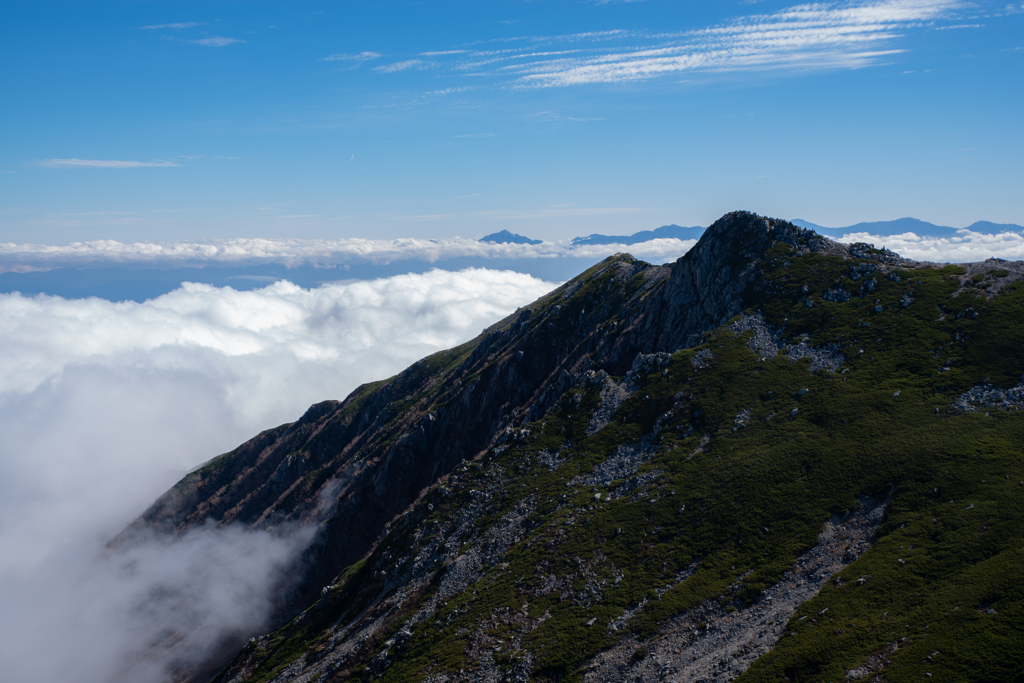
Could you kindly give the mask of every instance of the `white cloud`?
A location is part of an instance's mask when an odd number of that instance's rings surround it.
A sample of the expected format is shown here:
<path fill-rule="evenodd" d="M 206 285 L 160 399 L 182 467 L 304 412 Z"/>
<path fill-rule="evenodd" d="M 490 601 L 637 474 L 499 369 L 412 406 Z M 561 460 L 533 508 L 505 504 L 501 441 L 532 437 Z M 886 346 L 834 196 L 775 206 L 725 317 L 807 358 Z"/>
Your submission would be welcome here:
<path fill-rule="evenodd" d="M 80 543 L 63 549 L 53 560 L 36 569 L 31 577 L 6 578 L 0 592 L 4 612 L 0 620 L 17 628 L 3 627 L 0 657 L 6 680 L 44 683 L 69 679 L 83 683 L 163 683 L 172 679 L 171 672 L 183 664 L 200 664 L 215 653 L 221 637 L 266 629 L 268 617 L 277 606 L 273 590 L 296 574 L 295 561 L 312 538 L 312 528 L 298 530 L 290 535 L 263 531 L 249 532 L 236 527 L 217 528 L 209 524 L 174 539 L 151 538 L 120 553 L 103 552 L 96 543 Z M 172 633 L 182 638 L 179 642 L 167 637 Z"/>
<path fill-rule="evenodd" d="M 111 668 L 140 649 L 158 625 L 142 612 L 156 588 L 193 598 L 184 605 L 207 605 L 199 614 L 170 610 L 171 625 L 206 620 L 193 643 L 212 642 L 231 628 L 267 616 L 266 588 L 309 537 L 250 536 L 231 529 L 197 533 L 169 544 L 165 539 L 144 544 L 126 557 L 101 555 L 102 545 L 193 465 L 234 447 L 261 430 L 297 418 L 311 402 L 343 397 L 362 382 L 389 377 L 419 358 L 470 339 L 489 324 L 549 291 L 553 285 L 519 273 L 472 269 L 459 272 L 436 271 L 366 282 L 338 283 L 307 291 L 284 281 L 248 293 L 193 283 L 143 304 L 44 296 L 0 295 L 0 469 L 0 659 L 0 669 L 18 681 L 149 681 L 153 672 L 135 668 L 118 672 Z"/>
<path fill-rule="evenodd" d="M 564 258 L 598 259 L 620 252 L 627 252 L 656 264 L 676 259 L 694 245 L 692 240 L 662 239 L 631 245 L 574 245 L 566 241 L 541 243 L 536 245 L 483 243 L 476 240 L 456 237 L 436 240 L 413 238 L 379 240 L 359 238 L 324 240 L 241 238 L 204 242 L 124 243 L 110 240 L 54 245 L 0 243 L 0 272 L 24 272 L 49 268 L 128 265 L 171 268 L 210 265 L 226 266 L 276 263 L 291 267 L 314 264 L 327 267 L 363 264 L 377 265 L 405 261 L 436 263 L 459 258 L 473 258 L 482 267 L 491 259 L 541 259 Z M 996 237 L 964 230 L 957 240 L 932 240 L 927 242 L 931 260 L 946 261 L 981 260 L 988 257 L 1019 258 L 1015 245 L 1022 235 L 1011 233 Z M 635 207 L 551 207 L 541 209 L 517 211 L 478 211 L 458 214 L 488 221 L 519 221 L 576 216 L 628 215 L 645 211 Z M 888 238 L 871 237 L 898 252 L 922 249 L 922 243 L 909 241 L 898 246 Z M 453 218 L 453 213 L 423 216 L 395 216 L 399 219 L 441 220 Z M 974 254 L 978 258 L 965 259 L 962 254 Z"/>
<path fill-rule="evenodd" d="M 921 237 L 912 232 L 899 235 L 887 236 L 872 235 L 867 233 L 850 233 L 837 240 L 845 243 L 862 242 L 873 244 L 878 247 L 885 247 L 907 258 L 923 261 L 954 263 L 964 263 L 980 261 L 994 257 L 1010 260 L 1024 260 L 1024 235 L 1012 231 L 993 235 L 973 232 L 963 228 L 958 237 L 948 238 Z"/>
<path fill-rule="evenodd" d="M 810 69 L 863 67 L 877 62 L 879 58 L 900 51 L 871 48 L 896 38 L 913 23 L 936 19 L 959 4 L 954 0 L 889 0 L 884 2 L 811 4 L 792 7 L 775 13 L 746 17 L 727 24 L 682 34 L 662 45 L 582 58 L 554 60 L 544 63 L 532 63 L 518 67 L 522 85 L 542 87 L 639 80 L 672 73 L 695 70 L 725 71 L 769 68 Z"/>
<path fill-rule="evenodd" d="M 439 90 L 432 91 L 425 93 L 428 95 L 444 95 L 451 94 L 468 91 L 473 89 L 472 86 L 457 86 L 455 87 L 451 87 Z"/>
<path fill-rule="evenodd" d="M 424 68 L 428 65 L 421 60 L 417 59 L 408 60 L 397 62 L 389 65 L 385 65 L 374 67 L 374 70 L 384 73 L 393 73 L 413 69 L 419 69 Z"/>
<path fill-rule="evenodd" d="M 153 161 L 102 160 L 94 160 L 69 158 L 67 159 L 49 159 L 38 162 L 38 165 L 49 167 L 68 168 L 83 167 L 106 168 L 128 168 L 151 167 L 175 167 L 181 165 L 172 161 L 159 160 Z"/>
<path fill-rule="evenodd" d="M 375 52 L 365 51 L 360 53 L 350 54 L 343 54 L 345 53 L 333 54 L 320 59 L 320 61 L 352 61 L 361 62 L 374 60 L 384 56 Z"/>
<path fill-rule="evenodd" d="M 202 46 L 217 47 L 221 47 L 238 43 L 243 43 L 247 42 L 244 40 L 220 36 L 211 36 L 206 38 L 190 41 L 188 41 Z"/>
<path fill-rule="evenodd" d="M 800 4 L 772 13 L 747 15 L 724 24 L 691 31 L 654 34 L 635 31 L 615 30 L 543 37 L 531 36 L 503 39 L 496 42 L 528 41 L 532 45 L 572 48 L 531 51 L 524 47 L 493 51 L 486 50 L 431 52 L 439 58 L 451 55 L 450 66 L 457 71 L 473 70 L 475 76 L 482 75 L 481 69 L 491 68 L 490 76 L 509 78 L 520 88 L 559 87 L 597 83 L 625 83 L 689 72 L 752 71 L 770 69 L 796 71 L 865 67 L 878 64 L 905 50 L 898 42 L 906 33 L 954 16 L 954 11 L 966 4 L 961 0 L 864 0 Z M 647 44 L 624 45 L 625 40 Z"/>
<path fill-rule="evenodd" d="M 642 249 L 656 260 L 678 259 L 693 243 L 671 239 L 626 247 L 622 245 L 575 246 L 567 242 L 543 242 L 537 245 L 483 243 L 476 240 L 455 237 L 437 240 L 410 238 L 379 240 L 358 238 L 326 240 L 240 238 L 207 242 L 123 243 L 111 240 L 72 243 L 68 245 L 47 245 L 0 243 L 0 272 L 23 268 L 44 268 L 123 264 L 175 267 L 209 264 L 230 265 L 247 265 L 263 263 L 280 263 L 292 267 L 307 264 L 335 265 L 392 263 L 405 260 L 418 260 L 433 263 L 450 259 L 467 257 L 480 259 L 481 266 L 489 259 L 578 258 L 599 258 L 625 250 L 638 255 L 637 249 Z M 471 212 L 466 215 L 490 221 L 587 216 L 626 215 L 643 211 L 633 207 L 554 207 L 545 209 L 506 212 L 496 211 Z M 451 218 L 449 214 L 420 218 Z M 413 217 L 403 215 L 397 218 L 408 219 Z"/>

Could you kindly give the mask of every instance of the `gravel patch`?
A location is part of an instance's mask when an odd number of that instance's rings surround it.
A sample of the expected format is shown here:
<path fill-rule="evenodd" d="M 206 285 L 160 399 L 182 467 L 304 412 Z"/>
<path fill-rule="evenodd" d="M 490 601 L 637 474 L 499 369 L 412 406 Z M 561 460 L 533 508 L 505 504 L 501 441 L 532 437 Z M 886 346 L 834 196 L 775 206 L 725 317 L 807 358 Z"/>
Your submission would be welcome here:
<path fill-rule="evenodd" d="M 861 509 L 842 518 L 834 517 L 825 524 L 816 546 L 799 557 L 792 570 L 778 583 L 762 593 L 761 598 L 751 606 L 727 612 L 715 601 L 706 601 L 668 622 L 656 636 L 645 642 L 633 637 L 598 655 L 588 665 L 584 683 L 618 683 L 653 680 L 680 683 L 694 681 L 729 681 L 744 672 L 760 656 L 769 651 L 785 633 L 798 633 L 800 622 L 790 623 L 791 618 L 802 604 L 816 595 L 832 575 L 846 566 L 869 548 L 876 529 L 884 517 L 885 504 L 863 498 Z M 828 619 L 827 614 L 819 614 L 816 619 Z"/>
<path fill-rule="evenodd" d="M 692 365 L 695 370 L 703 369 L 709 366 L 711 359 L 712 361 L 715 357 L 714 353 L 708 349 L 704 349 L 699 351 L 692 357 L 691 362 Z"/>
<path fill-rule="evenodd" d="M 758 353 L 764 361 L 770 359 L 782 353 L 792 361 L 796 361 L 802 358 L 811 358 L 810 368 L 812 372 L 825 369 L 835 372 L 840 370 L 846 358 L 839 350 L 839 344 L 828 344 L 818 347 L 808 345 L 806 337 L 787 345 L 783 339 L 781 330 L 766 323 L 761 313 L 744 314 L 728 328 L 738 335 L 749 330 L 753 332 L 753 336 L 747 343 L 748 347 Z"/>
<path fill-rule="evenodd" d="M 982 410 L 1018 410 L 1024 407 L 1024 380 L 1013 387 L 1004 390 L 989 384 L 976 385 L 956 398 L 953 405 L 958 409 L 967 412 L 978 412 Z"/>
<path fill-rule="evenodd" d="M 603 386 L 600 393 L 600 402 L 593 414 L 587 428 L 587 436 L 591 436 L 605 427 L 611 420 L 617 410 L 631 395 L 637 391 L 638 387 L 632 380 L 628 378 L 618 381 L 604 373 L 603 378 Z"/>
<path fill-rule="evenodd" d="M 538 461 L 546 466 L 551 472 L 555 472 L 566 460 L 558 457 L 562 450 L 560 448 L 555 454 L 546 449 L 544 449 L 535 454 Z"/>

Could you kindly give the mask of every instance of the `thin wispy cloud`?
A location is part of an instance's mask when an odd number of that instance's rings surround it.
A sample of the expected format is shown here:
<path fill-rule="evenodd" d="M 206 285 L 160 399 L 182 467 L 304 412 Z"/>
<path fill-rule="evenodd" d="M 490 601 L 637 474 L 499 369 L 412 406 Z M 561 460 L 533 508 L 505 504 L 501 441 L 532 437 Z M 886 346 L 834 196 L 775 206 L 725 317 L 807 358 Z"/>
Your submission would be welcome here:
<path fill-rule="evenodd" d="M 634 32 L 622 29 L 613 29 L 601 31 L 591 31 L 560 35 L 556 39 L 561 42 L 572 42 L 592 40 L 610 40 L 628 36 L 633 34 Z M 528 39 L 538 42 L 548 40 L 542 37 L 532 37 Z"/>
<path fill-rule="evenodd" d="M 812 4 L 796 6 L 778 12 L 745 17 L 726 24 L 669 37 L 665 44 L 576 59 L 561 59 L 523 65 L 517 69 L 522 87 L 550 87 L 600 83 L 616 83 L 642 80 L 689 71 L 727 71 L 772 69 L 809 70 L 864 67 L 878 63 L 884 57 L 901 52 L 903 48 L 887 46 L 915 23 L 938 19 L 959 5 L 956 0 L 889 0 L 885 2 Z"/>
<path fill-rule="evenodd" d="M 513 61 L 524 62 L 535 61 L 539 59 L 568 55 L 585 53 L 591 50 L 579 49 L 543 51 L 527 51 L 526 47 L 506 50 L 477 53 L 482 58 L 460 64 L 456 68 L 464 71 L 477 69 L 494 64 Z"/>
<path fill-rule="evenodd" d="M 173 23 L 149 25 L 140 27 L 140 29 L 147 30 L 170 29 L 183 29 L 205 25 L 203 22 L 183 22 L 179 23 Z"/>
<path fill-rule="evenodd" d="M 786 71 L 792 72 L 861 68 L 881 64 L 907 50 L 904 40 L 910 32 L 930 28 L 974 28 L 964 23 L 943 27 L 935 23 L 955 18 L 955 11 L 966 4 L 961 0 L 878 0 L 866 2 L 831 2 L 796 5 L 776 12 L 746 15 L 722 24 L 693 30 L 657 33 L 628 30 L 611 30 L 549 36 L 523 36 L 495 39 L 483 43 L 524 43 L 517 47 L 495 50 L 462 48 L 424 53 L 442 61 L 437 66 L 477 76 L 489 75 L 515 88 L 542 88 L 637 82 L 689 72 Z M 417 59 L 378 69 L 387 73 L 417 66 Z"/>
<path fill-rule="evenodd" d="M 417 59 L 410 59 L 391 64 L 374 67 L 374 70 L 384 73 L 392 73 L 414 69 L 418 69 L 425 68 L 427 64 L 421 60 Z"/>
<path fill-rule="evenodd" d="M 118 169 L 148 167 L 175 167 L 181 165 L 172 161 L 163 160 L 147 161 L 119 160 L 103 160 L 70 158 L 62 159 L 55 158 L 41 161 L 36 165 L 48 167 L 65 168 L 89 167 L 96 168 L 114 168 Z"/>
<path fill-rule="evenodd" d="M 381 58 L 383 55 L 379 53 L 368 51 L 352 54 L 344 53 L 333 54 L 318 60 L 320 61 L 352 61 L 359 62 L 370 61 Z"/>
<path fill-rule="evenodd" d="M 206 38 L 190 41 L 189 42 L 200 45 L 210 47 L 221 47 L 239 43 L 243 43 L 247 42 L 244 40 L 220 36 L 211 36 Z"/>
<path fill-rule="evenodd" d="M 457 86 L 428 92 L 427 95 L 445 95 L 468 91 L 473 89 L 472 86 Z"/>

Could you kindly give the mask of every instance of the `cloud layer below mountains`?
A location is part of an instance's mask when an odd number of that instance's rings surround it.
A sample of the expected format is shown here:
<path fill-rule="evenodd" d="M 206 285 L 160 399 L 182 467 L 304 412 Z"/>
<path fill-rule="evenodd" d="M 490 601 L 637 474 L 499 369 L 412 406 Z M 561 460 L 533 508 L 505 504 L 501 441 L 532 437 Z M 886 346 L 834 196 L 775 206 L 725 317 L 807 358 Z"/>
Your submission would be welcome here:
<path fill-rule="evenodd" d="M 131 549 L 128 556 L 103 552 L 103 544 L 194 465 L 232 448 L 266 428 L 298 418 L 311 402 L 344 397 L 360 383 L 389 377 L 419 358 L 470 339 L 488 325 L 550 290 L 554 285 L 520 273 L 473 269 L 457 272 L 440 271 L 306 289 L 284 282 L 248 292 L 191 283 L 145 303 L 0 294 L 0 434 L 0 625 L 0 669 L 20 681 L 155 681 L 165 661 L 157 657 L 156 670 L 132 664 L 139 652 L 157 642 L 162 629 L 203 623 L 202 637 L 178 652 L 202 654 L 201 644 L 266 617 L 271 603 L 268 588 L 310 539 L 300 534 L 285 537 L 208 528 L 173 541 L 156 539 Z"/>
<path fill-rule="evenodd" d="M 1024 260 L 1024 235 L 1013 232 L 1006 232 L 992 235 L 960 230 L 960 236 L 951 238 L 924 237 L 911 233 L 889 236 L 879 236 L 866 233 L 851 233 L 843 236 L 839 241 L 846 243 L 863 242 L 885 247 L 907 258 L 923 261 L 957 263 L 964 263 L 980 261 L 994 257 L 1009 260 Z"/>
<path fill-rule="evenodd" d="M 348 264 L 380 264 L 409 260 L 434 263 L 457 258 L 478 258 L 482 267 L 491 259 L 584 258 L 597 260 L 626 249 L 639 258 L 658 263 L 677 258 L 695 244 L 694 240 L 659 239 L 633 245 L 574 245 L 563 242 L 543 242 L 538 245 L 484 242 L 461 238 L 435 240 L 414 238 L 387 240 L 360 239 L 320 240 L 238 238 L 207 242 L 123 243 L 111 240 L 72 243 L 66 246 L 0 243 L 0 271 L 36 268 L 75 267 L 103 264 L 146 265 L 165 267 L 212 264 L 225 265 L 247 265 L 263 263 L 278 263 L 290 266 L 313 264 L 342 267 Z"/>
<path fill-rule="evenodd" d="M 494 260 L 522 260 L 571 258 L 597 260 L 624 251 L 651 263 L 665 263 L 676 259 L 695 245 L 696 240 L 658 239 L 632 244 L 572 244 L 568 242 L 543 242 L 539 244 L 488 243 L 462 238 L 435 240 L 413 238 L 388 240 L 357 239 L 323 240 L 237 238 L 228 240 L 205 242 L 124 243 L 109 240 L 53 245 L 0 243 L 0 272 L 19 272 L 66 267 L 121 266 L 164 268 L 214 266 L 239 266 L 272 263 L 293 267 L 312 265 L 324 267 L 324 280 L 344 279 L 346 266 L 367 264 L 382 265 L 416 261 L 436 264 L 455 259 L 470 259 L 481 268 Z M 1018 232 L 984 234 L 962 229 L 957 237 L 937 237 L 912 233 L 890 236 L 850 233 L 840 238 L 842 242 L 863 241 L 886 247 L 911 258 L 944 262 L 963 262 L 995 257 L 1010 259 L 1024 258 L 1024 235 Z"/>

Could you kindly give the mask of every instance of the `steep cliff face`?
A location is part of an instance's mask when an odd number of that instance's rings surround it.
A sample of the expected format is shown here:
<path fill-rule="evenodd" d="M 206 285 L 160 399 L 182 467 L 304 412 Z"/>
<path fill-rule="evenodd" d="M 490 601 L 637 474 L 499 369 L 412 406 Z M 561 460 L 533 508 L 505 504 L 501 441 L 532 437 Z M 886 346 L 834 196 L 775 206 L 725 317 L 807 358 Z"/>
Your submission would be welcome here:
<path fill-rule="evenodd" d="M 736 212 L 725 216 L 709 227 L 696 246 L 673 265 L 668 280 L 659 296 L 649 298 L 645 306 L 640 335 L 649 351 L 672 351 L 699 344 L 701 334 L 722 324 L 748 306 L 755 295 L 755 286 L 765 269 L 764 257 L 776 242 L 793 245 L 802 240 L 805 244 L 817 235 L 785 222 L 758 216 L 744 212 Z"/>
<path fill-rule="evenodd" d="M 1007 582 L 1024 529 L 1007 507 L 1022 497 L 1019 445 L 1024 439 L 1020 414 L 1024 297 L 1019 284 L 1024 264 L 994 263 L 957 268 L 918 264 L 863 245 L 840 245 L 785 222 L 737 211 L 714 223 L 691 251 L 671 266 L 651 266 L 627 256 L 612 257 L 460 347 L 424 359 L 391 380 L 361 387 L 344 401 L 315 404 L 298 422 L 268 431 L 192 473 L 160 499 L 115 541 L 124 544 L 150 527 L 174 534 L 208 519 L 263 528 L 316 524 L 321 534 L 300 563 L 302 577 L 281 617 L 298 614 L 279 630 L 250 642 L 217 681 L 436 680 L 620 680 L 672 675 L 686 681 L 744 674 L 752 679 L 833 680 L 857 669 L 919 672 L 909 664 L 932 641 L 918 632 L 944 602 L 920 596 L 919 582 L 941 572 L 950 591 L 972 580 L 978 602 L 1021 604 Z M 976 540 L 959 510 L 942 507 L 946 495 L 991 503 Z M 1021 619 L 1010 609 L 976 627 L 975 642 L 1004 637 Z M 1000 402 L 988 423 L 974 407 L 983 401 Z M 977 485 L 998 473 L 1007 486 Z"/>
<path fill-rule="evenodd" d="M 191 474 L 151 506 L 116 542 L 122 542 L 147 526 L 164 532 L 179 531 L 209 519 L 264 528 L 290 522 L 323 524 L 324 532 L 304 563 L 309 577 L 297 604 L 310 600 L 324 583 L 367 552 L 385 524 L 415 500 L 420 491 L 526 422 L 544 414 L 572 385 L 579 374 L 597 366 L 622 375 L 638 352 L 673 351 L 699 342 L 701 334 L 742 309 L 757 271 L 758 258 L 776 239 L 791 243 L 808 231 L 739 211 L 716 222 L 693 250 L 671 266 L 655 267 L 626 256 L 612 257 L 535 304 L 502 321 L 467 345 L 426 358 L 391 380 L 361 387 L 343 402 L 328 401 L 312 406 L 298 422 L 267 431 Z"/>
<path fill-rule="evenodd" d="M 390 380 L 361 387 L 343 402 L 329 401 L 313 406 L 298 422 L 268 431 L 192 473 L 148 509 L 116 542 L 123 542 L 150 525 L 162 531 L 180 531 L 211 518 L 223 523 L 241 523 L 265 529 L 289 522 L 322 524 L 323 532 L 305 561 L 309 587 L 297 597 L 300 604 L 318 592 L 320 586 L 367 552 L 385 524 L 414 501 L 422 489 L 486 449 L 533 414 L 540 414 L 571 385 L 570 375 L 588 364 L 588 350 L 608 345 L 604 323 L 612 317 L 633 317 L 642 295 L 666 277 L 668 269 L 649 266 L 629 257 L 613 257 L 545 299 L 499 323 L 470 343 L 425 359 Z"/>

